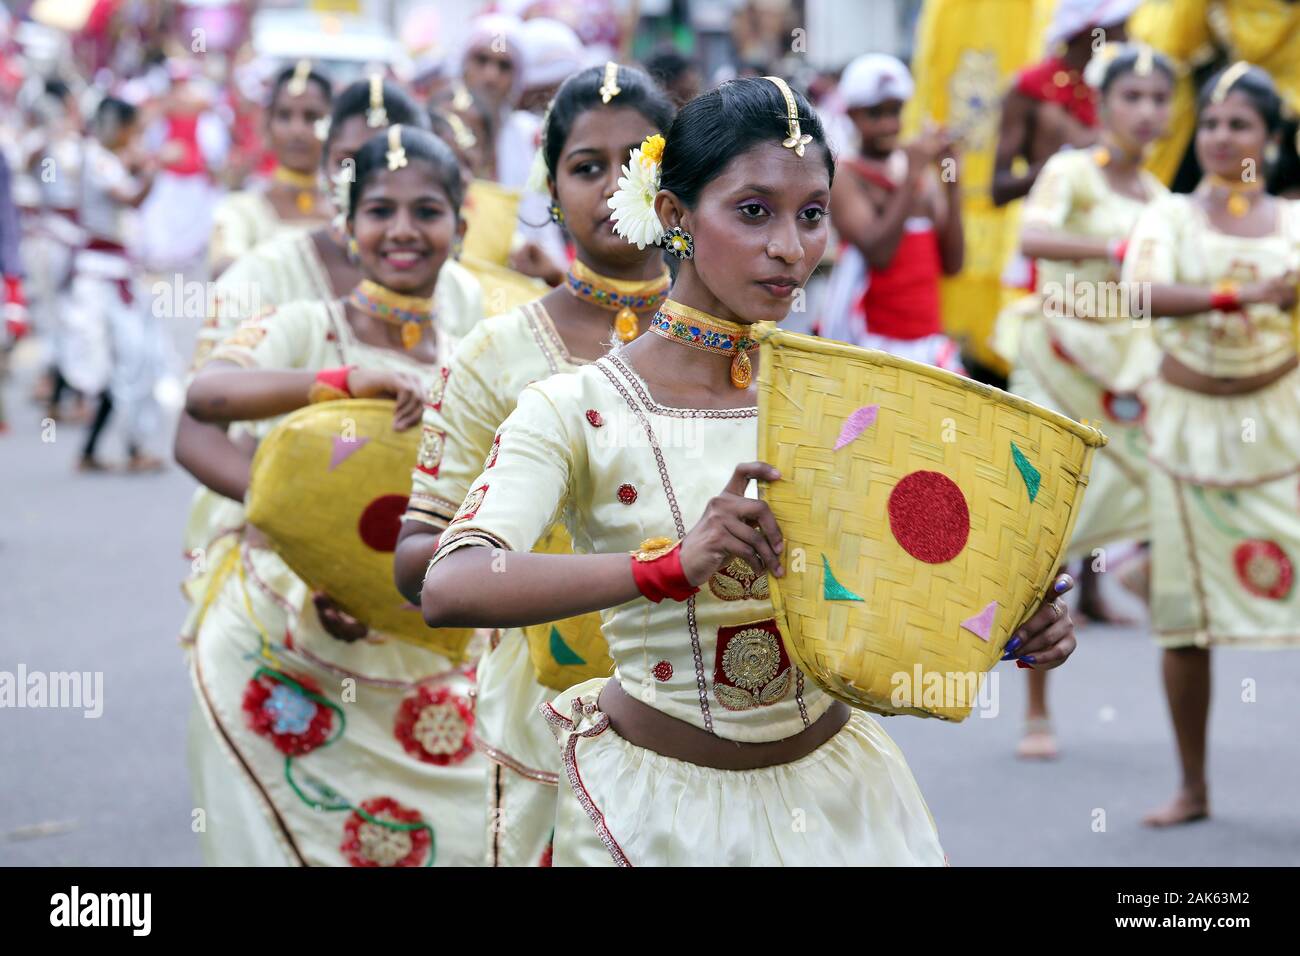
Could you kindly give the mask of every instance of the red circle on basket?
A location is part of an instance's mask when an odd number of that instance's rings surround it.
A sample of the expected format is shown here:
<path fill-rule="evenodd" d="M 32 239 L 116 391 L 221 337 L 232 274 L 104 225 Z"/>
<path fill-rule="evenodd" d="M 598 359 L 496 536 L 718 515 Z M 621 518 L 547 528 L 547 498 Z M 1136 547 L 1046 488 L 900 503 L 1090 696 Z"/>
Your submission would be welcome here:
<path fill-rule="evenodd" d="M 1277 600 L 1284 599 L 1290 593 L 1294 579 L 1293 565 L 1283 549 L 1273 540 L 1252 539 L 1239 544 L 1233 555 L 1235 568 L 1240 582 L 1246 590 L 1258 597 Z"/>
<path fill-rule="evenodd" d="M 358 522 L 358 532 L 363 542 L 375 551 L 386 552 L 394 552 L 401 524 L 401 517 L 407 508 L 408 497 L 400 495 L 383 495 L 372 500 L 365 508 Z"/>
<path fill-rule="evenodd" d="M 945 475 L 932 471 L 915 471 L 903 477 L 890 494 L 888 508 L 891 531 L 901 547 L 916 559 L 928 563 L 942 563 L 953 559 L 962 551 L 969 537 L 970 521 L 968 505 L 959 487 Z"/>

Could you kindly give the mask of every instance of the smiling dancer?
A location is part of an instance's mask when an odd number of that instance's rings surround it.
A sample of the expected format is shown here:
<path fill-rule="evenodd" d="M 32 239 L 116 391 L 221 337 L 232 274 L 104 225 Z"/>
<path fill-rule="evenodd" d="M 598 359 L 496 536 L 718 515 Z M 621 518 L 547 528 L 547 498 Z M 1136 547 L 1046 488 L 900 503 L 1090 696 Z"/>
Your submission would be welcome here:
<path fill-rule="evenodd" d="M 1275 648 L 1300 646 L 1300 589 L 1295 588 L 1295 561 L 1300 558 L 1300 523 L 1296 503 L 1300 455 L 1300 377 L 1295 308 L 1300 267 L 1300 213 L 1295 204 L 1264 193 L 1266 154 L 1281 124 L 1281 101 L 1269 73 L 1240 61 L 1213 76 L 1200 91 L 1195 151 L 1204 177 L 1193 194 L 1165 196 L 1149 205 L 1134 230 L 1125 264 L 1125 279 L 1148 285 L 1157 341 L 1164 352 L 1157 379 L 1145 390 L 1152 532 L 1152 615 L 1182 772 L 1182 784 L 1171 802 L 1147 816 L 1146 823 L 1161 826 L 1201 819 L 1209 814 L 1206 762 L 1211 646 Z"/>
<path fill-rule="evenodd" d="M 577 251 L 564 286 L 534 303 L 479 324 L 450 361 L 445 385 L 426 403 L 424 447 L 413 475 L 413 490 L 395 560 L 398 588 L 417 603 L 425 570 L 442 534 L 490 453 L 498 427 L 514 410 L 519 392 L 528 384 L 604 356 L 612 337 L 623 343 L 636 337 L 667 293 L 669 279 L 658 248 L 636 249 L 613 231 L 609 203 L 631 150 L 645 139 L 666 129 L 673 115 L 671 104 L 643 72 L 612 63 L 582 71 L 565 82 L 549 108 L 542 146 L 554 218 L 563 224 Z M 537 680 L 523 629 L 506 628 L 480 663 L 477 676 L 477 733 L 479 746 L 495 763 L 489 783 L 491 814 L 488 861 L 493 865 L 535 865 L 547 858 L 554 821 L 559 760 L 551 730 L 537 718 L 537 707 L 555 693 Z M 567 533 L 559 526 L 549 531 L 545 550 L 567 547 Z M 593 614 L 565 626 L 598 634 L 601 620 Z"/>
<path fill-rule="evenodd" d="M 555 865 L 943 864 L 944 857 L 932 819 L 901 753 L 874 719 L 831 700 L 786 660 L 767 588 L 767 573 L 782 576 L 782 538 L 767 504 L 744 495 L 751 479 L 780 480 L 772 466 L 754 461 L 757 438 L 751 323 L 782 320 L 825 249 L 833 164 L 821 125 L 808 103 L 775 77 L 728 82 L 683 106 L 660 145 L 653 137 L 634 152 L 621 188 L 611 201 L 619 233 L 641 248 L 659 243 L 682 261 L 671 293 L 646 334 L 590 365 L 527 387 L 499 432 L 492 455 L 443 535 L 423 586 L 423 613 L 432 626 L 522 626 L 599 610 L 616 669 L 615 677 L 580 683 L 542 708 L 560 737 L 563 767 L 554 843 Z M 1061 663 L 1075 647 L 1070 619 L 1045 605 L 1030 620 L 1027 650 L 1047 667 Z M 579 555 L 527 553 L 558 517 L 564 519 Z M 806 829 L 790 825 L 800 811 L 809 819 Z"/>
<path fill-rule="evenodd" d="M 191 653 L 197 708 L 191 727 L 191 759 L 198 805 L 207 810 L 204 852 L 209 863 L 404 866 L 479 864 L 483 855 L 485 762 L 472 749 L 472 682 L 465 672 L 431 651 L 393 641 L 371 643 L 364 629 L 324 596 L 309 597 L 305 586 L 252 527 L 245 526 L 230 570 L 206 611 Z M 278 417 L 312 402 L 350 396 L 395 398 L 395 428 L 412 428 L 420 419 L 422 395 L 439 376 L 440 333 L 433 319 L 435 284 L 454 242 L 463 231 L 461 170 L 449 147 L 428 132 L 395 126 L 367 142 L 356 154 L 356 177 L 349 190 L 348 235 L 355 243 L 363 278 L 345 299 L 290 304 L 243 326 L 216 350 L 190 386 L 186 409 L 196 420 L 221 425 L 250 421 L 256 437 L 263 437 Z M 229 476 L 213 490 L 242 501 L 249 482 L 247 455 L 222 430 L 212 430 L 201 452 L 211 473 Z M 339 692 L 348 679 L 358 686 L 351 700 Z"/>
<path fill-rule="evenodd" d="M 1102 145 L 1092 149 L 1058 152 L 1047 161 L 1022 210 L 1022 253 L 1037 261 L 1036 293 L 1015 306 L 1034 315 L 1022 328 L 1018 361 L 1011 378 L 1010 390 L 1075 419 L 1102 422 L 1111 442 L 1095 456 L 1088 488 L 1065 559 L 1093 561 L 1095 549 L 1112 542 L 1146 540 L 1148 532 L 1146 442 L 1142 435 L 1142 405 L 1136 390 L 1154 376 L 1160 359 L 1148 318 L 1137 315 L 1118 281 L 1129 234 L 1145 206 L 1167 191 L 1141 164 L 1146 150 L 1166 131 L 1174 78 L 1172 66 L 1148 47 L 1112 45 L 1090 62 L 1086 77 L 1099 94 Z M 1045 672 L 1030 671 L 1026 728 L 1017 753 L 1026 758 L 1052 758 L 1058 753 L 1047 708 Z M 1101 617 L 1099 593 L 1086 603 L 1081 590 L 1080 610 Z"/>
<path fill-rule="evenodd" d="M 219 275 L 232 261 L 261 242 L 284 232 L 308 232 L 326 223 L 331 215 L 327 200 L 320 192 L 318 184 L 324 124 L 329 119 L 332 93 L 328 78 L 311 67 L 306 59 L 280 72 L 273 82 L 265 119 L 268 143 L 278 162 L 269 183 L 228 195 L 216 206 L 208 259 L 213 276 Z"/>

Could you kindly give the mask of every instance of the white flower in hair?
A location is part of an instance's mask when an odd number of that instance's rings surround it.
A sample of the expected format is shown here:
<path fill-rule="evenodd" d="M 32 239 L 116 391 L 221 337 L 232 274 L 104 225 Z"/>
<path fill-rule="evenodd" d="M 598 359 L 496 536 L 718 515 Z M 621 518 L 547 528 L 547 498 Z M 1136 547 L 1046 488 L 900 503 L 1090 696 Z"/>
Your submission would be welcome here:
<path fill-rule="evenodd" d="M 659 189 L 661 162 L 665 139 L 658 133 L 646 139 L 638 148 L 632 151 L 628 164 L 622 167 L 623 176 L 618 180 L 618 189 L 607 203 L 613 211 L 612 219 L 617 233 L 641 249 L 658 244 L 664 230 L 654 210 L 653 201 Z"/>
<path fill-rule="evenodd" d="M 540 145 L 535 151 L 525 187 L 526 192 L 542 194 L 549 194 L 547 182 L 548 172 L 542 148 Z"/>

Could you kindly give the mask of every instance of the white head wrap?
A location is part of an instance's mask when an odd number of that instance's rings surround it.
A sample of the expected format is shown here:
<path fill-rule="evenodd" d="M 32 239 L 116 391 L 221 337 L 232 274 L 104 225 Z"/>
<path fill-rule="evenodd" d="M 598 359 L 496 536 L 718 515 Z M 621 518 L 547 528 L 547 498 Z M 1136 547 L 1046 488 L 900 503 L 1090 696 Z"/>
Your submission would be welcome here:
<path fill-rule="evenodd" d="M 1140 4 L 1140 0 L 1059 0 L 1052 22 L 1047 31 L 1046 40 L 1049 49 L 1092 28 L 1117 26 L 1125 21 Z"/>
<path fill-rule="evenodd" d="M 534 18 L 524 21 L 519 31 L 519 39 L 523 52 L 524 67 L 523 85 L 525 89 L 551 86 L 584 68 L 588 60 L 580 39 L 570 27 L 560 21 L 548 18 Z"/>
<path fill-rule="evenodd" d="M 911 74 L 901 61 L 890 55 L 878 53 L 868 53 L 855 58 L 843 71 L 839 84 L 838 90 L 846 108 L 873 107 L 889 100 L 907 101 L 912 97 L 915 87 Z"/>

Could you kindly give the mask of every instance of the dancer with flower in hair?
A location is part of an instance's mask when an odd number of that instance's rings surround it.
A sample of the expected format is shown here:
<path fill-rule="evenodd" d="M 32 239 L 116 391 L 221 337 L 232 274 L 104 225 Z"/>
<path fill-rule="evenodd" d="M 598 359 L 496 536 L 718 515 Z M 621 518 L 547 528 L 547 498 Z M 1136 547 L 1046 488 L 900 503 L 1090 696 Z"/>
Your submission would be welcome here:
<path fill-rule="evenodd" d="M 616 673 L 575 685 L 541 707 L 558 736 L 563 770 L 555 822 L 555 865 L 944 864 L 933 821 L 903 756 L 874 719 L 830 699 L 787 659 L 768 590 L 768 574 L 785 574 L 783 536 L 766 504 L 745 494 L 750 480 L 780 481 L 774 468 L 754 460 L 757 440 L 752 322 L 782 320 L 825 249 L 833 164 L 820 122 L 807 102 L 777 77 L 731 81 L 683 106 L 659 145 L 654 137 L 633 152 L 611 205 L 618 232 L 642 249 L 659 245 L 681 261 L 672 289 L 645 334 L 591 364 L 526 387 L 497 435 L 489 458 L 440 539 L 421 593 L 430 625 L 521 627 L 599 611 Z M 1075 647 L 1070 619 L 1044 604 L 1027 623 L 1027 649 L 1045 666 L 1059 665 Z M 529 553 L 558 518 L 570 530 L 576 555 Z"/>
<path fill-rule="evenodd" d="M 612 63 L 578 72 L 563 84 L 549 107 L 540 150 L 553 217 L 563 225 L 577 252 L 562 286 L 535 302 L 480 323 L 462 343 L 425 404 L 423 442 L 394 563 L 398 587 L 418 603 L 424 574 L 436 546 L 493 450 L 499 426 L 514 411 L 519 394 L 529 383 L 588 364 L 604 355 L 612 343 L 634 340 L 668 292 L 669 276 L 657 247 L 634 248 L 612 229 L 609 202 L 633 147 L 667 129 L 674 111 L 666 97 L 641 70 Z M 549 859 L 560 762 L 552 734 L 536 710 L 560 688 L 586 675 L 607 675 L 612 669 L 596 613 L 575 620 L 501 629 L 477 667 L 476 742 L 494 764 L 488 784 L 489 819 L 488 859 L 491 866 L 536 865 Z M 538 551 L 570 552 L 568 533 L 557 522 L 538 543 Z M 529 648 L 541 648 L 549 686 L 541 681 Z"/>

